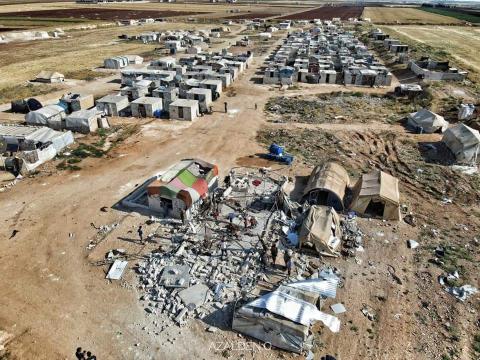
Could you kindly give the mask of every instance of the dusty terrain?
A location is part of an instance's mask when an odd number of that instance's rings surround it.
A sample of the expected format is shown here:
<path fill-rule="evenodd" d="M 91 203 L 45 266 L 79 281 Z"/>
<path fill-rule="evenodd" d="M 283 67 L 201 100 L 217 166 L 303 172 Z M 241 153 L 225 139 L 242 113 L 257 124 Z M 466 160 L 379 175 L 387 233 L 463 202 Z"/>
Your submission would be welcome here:
<path fill-rule="evenodd" d="M 462 304 L 438 285 L 437 276 L 456 270 L 461 273 L 460 282 L 479 286 L 479 272 L 480 180 L 478 174 L 470 176 L 455 172 L 450 166 L 429 160 L 422 144 L 438 142 L 441 135 L 422 136 L 408 132 L 400 122 L 402 108 L 386 99 L 379 116 L 374 117 L 376 100 L 356 109 L 360 116 L 346 112 L 327 94 L 340 91 L 355 93 L 384 101 L 383 96 L 395 87 L 376 89 L 338 86 L 301 86 L 294 90 L 280 90 L 277 86 L 256 85 L 253 80 L 264 59 L 256 56 L 253 64 L 234 84 L 231 92 L 214 103 L 214 113 L 191 124 L 160 120 L 112 119 L 115 126 L 131 129 L 127 136 L 104 155 L 84 158 L 76 171 L 57 169 L 62 158 L 48 164 L 35 175 L 24 179 L 0 194 L 1 221 L 0 287 L 3 291 L 0 309 L 0 329 L 14 335 L 4 359 L 71 359 L 77 346 L 90 349 L 101 359 L 278 359 L 299 359 L 297 355 L 276 351 L 239 349 L 232 345 L 227 352 L 212 347 L 212 342 L 235 344 L 242 339 L 225 327 L 215 333 L 205 331 L 208 325 L 198 320 L 184 328 L 170 327 L 157 336 L 142 329 L 152 322 L 139 304 L 134 272 L 128 268 L 122 281 L 115 284 L 104 279 L 108 266 L 98 261 L 108 249 L 122 246 L 129 254 L 140 257 L 155 249 L 157 244 L 141 245 L 131 240 L 137 226 L 149 218 L 138 213 L 113 210 L 114 205 L 153 174 L 166 169 L 180 159 L 193 156 L 217 163 L 223 175 L 233 166 L 242 164 L 278 167 L 275 163 L 261 161 L 253 155 L 262 152 L 274 140 L 297 156 L 294 166 L 283 170 L 301 188 L 313 166 L 324 160 L 335 159 L 347 168 L 352 179 L 373 168 L 380 168 L 398 177 L 401 182 L 401 200 L 404 213 L 413 212 L 414 226 L 403 221 L 397 223 L 365 218 L 357 220 L 366 235 L 365 250 L 354 258 L 321 259 L 340 270 L 344 284 L 338 295 L 348 312 L 340 316 L 342 327 L 338 335 L 318 326 L 315 330 L 315 360 L 326 354 L 336 355 L 337 359 L 422 360 L 478 359 L 473 338 L 480 333 L 478 321 L 479 300 L 476 296 Z M 26 60 L 30 51 L 47 52 L 44 42 L 4 50 L 2 68 L 7 74 L 5 82 L 22 80 L 20 69 L 35 66 L 35 60 L 56 65 L 78 63 L 78 68 L 95 66 L 106 53 L 102 50 L 122 28 L 92 31 L 61 43 L 54 42 L 56 53 Z M 327 121 L 314 111 L 308 112 L 309 118 L 271 113 L 266 103 L 279 96 L 290 98 L 307 96 L 306 100 L 321 99 L 335 121 Z M 108 78 L 77 84 L 72 89 L 99 92 L 112 90 L 120 86 Z M 88 243 L 98 236 L 98 225 L 119 224 L 94 251 L 87 250 Z M 435 96 L 455 91 L 471 98 L 479 95 L 460 84 L 435 90 Z M 447 256 L 435 263 L 435 248 L 440 245 L 448 248 Z M 360 311 L 366 304 L 377 316 L 371 322 Z M 421 245 L 416 249 L 407 249 L 407 239 L 416 239 Z M 138 50 L 139 43 L 107 54 Z M 74 56 L 67 50 L 76 42 L 81 50 Z M 90 134 L 79 142 L 95 142 L 100 138 Z M 102 36 L 92 41 L 92 49 L 88 51 L 88 36 Z M 228 102 L 229 114 L 223 112 L 223 101 Z M 41 99 L 58 99 L 57 92 Z"/>

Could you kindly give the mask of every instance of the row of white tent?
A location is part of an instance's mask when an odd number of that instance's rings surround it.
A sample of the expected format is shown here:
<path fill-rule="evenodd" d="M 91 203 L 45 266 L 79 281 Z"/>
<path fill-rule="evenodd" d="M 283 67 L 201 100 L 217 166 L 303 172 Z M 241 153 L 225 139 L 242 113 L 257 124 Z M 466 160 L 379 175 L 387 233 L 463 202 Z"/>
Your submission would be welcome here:
<path fill-rule="evenodd" d="M 442 140 L 455 156 L 456 160 L 461 163 L 477 163 L 480 152 L 480 132 L 462 123 L 449 128 L 449 123 L 441 116 L 427 109 L 420 109 L 419 111 L 409 114 L 407 118 L 407 125 L 412 128 L 421 133 L 431 133 L 440 132 L 444 134 Z M 474 107 L 468 106 L 467 110 L 471 117 L 473 113 Z M 460 108 L 460 111 L 466 113 L 465 106 Z"/>

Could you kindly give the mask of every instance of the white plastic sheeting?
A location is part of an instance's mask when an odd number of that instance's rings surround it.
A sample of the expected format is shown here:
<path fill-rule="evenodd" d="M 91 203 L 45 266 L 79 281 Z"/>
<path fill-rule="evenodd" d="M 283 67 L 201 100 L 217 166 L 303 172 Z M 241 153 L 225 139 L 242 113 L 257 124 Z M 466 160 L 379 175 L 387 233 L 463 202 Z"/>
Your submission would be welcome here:
<path fill-rule="evenodd" d="M 336 293 L 337 283 L 333 280 L 306 279 L 306 280 L 298 281 L 294 283 L 288 284 L 288 286 L 298 289 L 305 290 L 311 292 L 316 293 L 325 297 L 334 298 L 336 297 Z"/>
<path fill-rule="evenodd" d="M 317 309 L 315 305 L 285 293 L 279 291 L 275 291 L 259 298 L 248 304 L 250 307 L 265 308 L 271 312 L 284 317 L 290 320 L 303 325 L 310 325 L 316 321 L 320 321 L 326 325 L 332 332 L 338 332 L 340 329 L 340 321 L 338 318 L 322 312 Z"/>
<path fill-rule="evenodd" d="M 53 129 L 59 130 L 62 129 L 62 122 L 66 116 L 65 110 L 61 106 L 55 105 L 49 105 L 31 112 L 27 113 L 25 117 L 27 124 L 32 125 L 36 125 L 47 126 Z"/>

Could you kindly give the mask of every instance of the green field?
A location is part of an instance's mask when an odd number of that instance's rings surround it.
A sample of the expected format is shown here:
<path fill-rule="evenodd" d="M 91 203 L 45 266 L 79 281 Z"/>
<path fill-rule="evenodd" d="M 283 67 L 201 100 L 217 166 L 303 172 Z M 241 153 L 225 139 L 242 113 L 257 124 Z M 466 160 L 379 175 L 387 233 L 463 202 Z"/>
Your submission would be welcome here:
<path fill-rule="evenodd" d="M 421 7 L 418 9 L 420 9 L 427 12 L 434 13 L 440 15 L 447 16 L 472 23 L 480 23 L 480 16 L 478 15 L 469 14 L 451 9 L 441 8 L 425 7 Z"/>
<path fill-rule="evenodd" d="M 20 27 L 24 28 L 45 27 L 52 27 L 56 26 L 76 24 L 88 22 L 94 22 L 86 19 L 59 18 L 39 18 L 19 17 L 11 16 L 13 17 L 0 16 L 0 25 L 7 27 Z"/>

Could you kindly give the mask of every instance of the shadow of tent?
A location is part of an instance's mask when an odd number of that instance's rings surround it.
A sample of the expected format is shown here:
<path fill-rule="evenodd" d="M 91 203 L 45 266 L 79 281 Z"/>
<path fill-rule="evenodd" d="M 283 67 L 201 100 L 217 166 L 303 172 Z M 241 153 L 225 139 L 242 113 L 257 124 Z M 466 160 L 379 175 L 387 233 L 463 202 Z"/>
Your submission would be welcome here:
<path fill-rule="evenodd" d="M 302 199 L 304 194 L 303 193 L 308 182 L 309 178 L 309 176 L 295 176 L 294 185 L 294 187 L 290 194 L 291 201 L 295 201 L 300 202 Z"/>
<path fill-rule="evenodd" d="M 108 82 L 108 83 L 113 84 L 121 84 L 121 79 L 113 79 L 109 81 Z"/>
<path fill-rule="evenodd" d="M 152 211 L 148 207 L 148 199 L 147 201 L 146 187 L 157 177 L 153 177 L 148 179 L 140 185 L 136 184 L 135 189 L 128 194 L 117 202 L 111 206 L 111 208 L 120 211 L 128 213 L 138 213 L 142 215 L 148 216 L 152 215 Z M 139 202 L 144 206 L 138 206 L 132 207 L 124 205 L 124 202 L 131 198 L 136 198 L 135 202 Z"/>
<path fill-rule="evenodd" d="M 263 84 L 263 78 L 259 77 L 252 77 L 251 79 L 250 77 L 250 82 L 254 83 L 255 84 Z"/>
<path fill-rule="evenodd" d="M 222 330 L 230 330 L 232 325 L 232 319 L 233 315 L 234 303 L 227 303 L 222 309 L 218 309 L 207 315 L 202 320 L 205 324 L 209 326 L 213 326 Z"/>
<path fill-rule="evenodd" d="M 433 164 L 438 164 L 448 166 L 455 164 L 456 160 L 454 155 L 446 145 L 443 141 L 439 141 L 437 142 L 418 142 L 418 148 L 420 153 L 425 162 Z"/>

